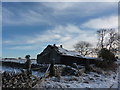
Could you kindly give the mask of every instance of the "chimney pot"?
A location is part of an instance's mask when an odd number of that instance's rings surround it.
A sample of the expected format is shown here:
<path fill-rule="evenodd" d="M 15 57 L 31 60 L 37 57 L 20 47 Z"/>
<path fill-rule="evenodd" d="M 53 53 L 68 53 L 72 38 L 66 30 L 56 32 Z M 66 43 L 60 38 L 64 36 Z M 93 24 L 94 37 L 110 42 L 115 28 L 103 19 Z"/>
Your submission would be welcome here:
<path fill-rule="evenodd" d="M 55 47 L 56 45 L 57 44 L 52 45 Z"/>
<path fill-rule="evenodd" d="M 59 46 L 62 48 L 62 45 Z"/>

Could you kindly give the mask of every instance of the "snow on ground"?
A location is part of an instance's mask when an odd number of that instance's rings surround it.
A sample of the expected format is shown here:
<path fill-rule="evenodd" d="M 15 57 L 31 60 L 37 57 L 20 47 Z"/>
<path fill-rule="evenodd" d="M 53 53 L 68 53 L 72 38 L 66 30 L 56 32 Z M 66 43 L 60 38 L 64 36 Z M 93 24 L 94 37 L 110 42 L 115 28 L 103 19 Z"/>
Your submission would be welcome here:
<path fill-rule="evenodd" d="M 7 72 L 12 72 L 17 73 L 22 72 L 20 71 L 24 69 L 20 68 L 15 68 L 4 66 L 0 66 L 1 70 L 0 68 L 0 72 L 2 72 L 2 73 L 6 71 Z M 45 74 L 42 72 L 36 71 L 32 71 L 32 75 L 34 75 L 38 77 L 41 77 Z"/>
<path fill-rule="evenodd" d="M 16 73 L 21 71 L 21 69 L 15 68 L 4 66 L 0 66 L 2 68 L 1 71 L 2 72 L 6 71 L 9 72 L 15 72 Z"/>
<path fill-rule="evenodd" d="M 20 59 L 18 60 L 0 60 L 0 61 L 9 62 L 14 62 L 21 63 L 25 63 L 26 61 L 27 60 Z M 32 64 L 36 64 L 37 63 L 36 60 L 31 60 L 32 62 Z"/>
<path fill-rule="evenodd" d="M 44 76 L 44 73 L 42 72 L 36 71 L 32 71 L 32 75 L 36 76 L 40 78 L 40 77 Z"/>
<path fill-rule="evenodd" d="M 98 74 L 94 72 L 92 72 L 85 74 L 85 72 L 82 76 L 76 77 L 78 76 L 61 76 L 60 78 L 56 77 L 53 77 L 46 79 L 47 80 L 43 83 L 42 84 L 43 88 L 118 88 L 118 73 L 113 72 L 109 72 L 109 75 Z"/>
<path fill-rule="evenodd" d="M 119 81 L 118 78 L 120 79 L 119 77 L 118 77 L 120 74 L 120 72 L 119 71 L 120 69 L 119 67 L 119 70 L 117 71 L 115 72 L 109 71 L 109 73 L 105 74 L 99 74 L 95 72 L 84 73 L 80 76 L 79 77 L 77 76 L 61 76 L 60 78 L 56 77 L 47 78 L 43 84 L 42 82 L 42 86 L 45 88 L 118 88 L 118 85 L 119 84 L 119 88 L 120 88 L 120 82 L 119 83 L 118 84 L 118 81 Z M 17 68 L 15 68 L 3 66 L 1 67 L 0 65 L 0 72 L 8 71 L 9 72 L 21 72 L 21 70 Z M 42 75 L 45 74 L 37 71 L 32 71 L 32 74 L 38 77 L 44 76 Z M 120 64 L 120 61 L 115 62 Z M 119 74 L 118 76 L 118 72 L 119 72 Z M 1 69 L 2 67 L 2 71 Z"/>
<path fill-rule="evenodd" d="M 118 79 L 118 90 L 120 90 L 120 66 L 119 68 Z"/>

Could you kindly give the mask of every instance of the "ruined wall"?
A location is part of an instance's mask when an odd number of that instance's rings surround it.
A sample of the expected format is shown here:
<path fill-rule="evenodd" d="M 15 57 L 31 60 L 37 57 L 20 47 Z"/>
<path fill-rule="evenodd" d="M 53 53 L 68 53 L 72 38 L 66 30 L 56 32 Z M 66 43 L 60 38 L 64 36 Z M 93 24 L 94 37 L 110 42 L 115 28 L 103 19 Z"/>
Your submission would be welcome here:
<path fill-rule="evenodd" d="M 80 58 L 72 56 L 62 56 L 61 59 L 61 63 L 64 64 L 69 64 L 70 65 L 74 63 L 81 64 L 86 64 L 86 61 L 89 61 L 90 64 L 94 64 L 96 60 L 94 59 L 92 59 Z"/>
<path fill-rule="evenodd" d="M 86 59 L 82 58 L 75 57 L 71 56 L 62 56 L 61 58 L 61 62 L 64 64 L 71 64 L 75 63 L 80 64 L 85 64 L 86 63 Z"/>
<path fill-rule="evenodd" d="M 44 63 L 48 64 L 52 62 L 52 60 L 55 60 L 55 63 L 61 63 L 60 58 L 60 56 L 54 48 L 48 47 L 41 53 L 42 54 L 37 55 L 37 63 L 41 64 Z"/>

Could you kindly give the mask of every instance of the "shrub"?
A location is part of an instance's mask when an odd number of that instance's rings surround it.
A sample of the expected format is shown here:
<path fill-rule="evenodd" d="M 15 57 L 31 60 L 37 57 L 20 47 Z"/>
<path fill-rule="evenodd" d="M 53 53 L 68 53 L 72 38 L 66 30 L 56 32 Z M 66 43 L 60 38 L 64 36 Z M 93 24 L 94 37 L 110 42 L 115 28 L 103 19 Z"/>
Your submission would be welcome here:
<path fill-rule="evenodd" d="M 115 61 L 116 60 L 115 55 L 111 52 L 109 52 L 111 51 L 105 48 L 104 48 L 100 50 L 98 54 L 98 57 L 103 59 L 105 61 L 111 63 Z"/>

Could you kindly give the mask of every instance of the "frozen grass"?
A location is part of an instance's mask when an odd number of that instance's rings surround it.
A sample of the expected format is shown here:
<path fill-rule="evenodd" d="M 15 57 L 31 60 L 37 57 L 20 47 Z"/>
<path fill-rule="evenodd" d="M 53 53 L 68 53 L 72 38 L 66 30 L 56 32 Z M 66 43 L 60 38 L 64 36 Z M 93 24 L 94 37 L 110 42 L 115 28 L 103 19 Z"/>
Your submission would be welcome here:
<path fill-rule="evenodd" d="M 118 73 L 113 72 L 109 72 L 109 75 L 98 74 L 94 72 L 91 72 L 86 74 L 85 72 L 82 76 L 76 77 L 78 76 L 65 76 L 57 77 L 53 77 L 46 79 L 47 80 L 43 83 L 42 84 L 43 88 L 117 88 L 118 86 Z"/>
<path fill-rule="evenodd" d="M 92 72 L 84 73 L 80 76 L 66 76 L 54 77 L 50 77 L 45 80 L 46 81 L 42 83 L 42 87 L 45 88 L 118 88 L 118 75 L 119 77 L 118 73 L 120 69 L 115 72 L 111 71 L 104 71 L 104 73 L 99 73 L 99 74 L 96 72 Z M 4 67 L 3 65 L 2 69 L 2 73 L 3 71 L 14 72 L 20 72 L 21 70 L 16 68 Z M 40 77 L 44 74 L 43 73 L 36 71 L 32 71 L 32 74 L 38 77 Z M 120 64 L 120 61 L 117 61 L 119 62 L 115 62 L 118 64 Z M 64 65 L 63 65 L 64 67 L 66 66 Z M 39 88 L 38 86 L 37 88 Z"/>

